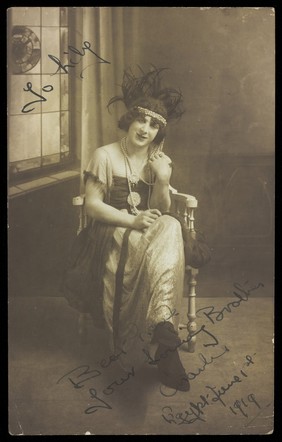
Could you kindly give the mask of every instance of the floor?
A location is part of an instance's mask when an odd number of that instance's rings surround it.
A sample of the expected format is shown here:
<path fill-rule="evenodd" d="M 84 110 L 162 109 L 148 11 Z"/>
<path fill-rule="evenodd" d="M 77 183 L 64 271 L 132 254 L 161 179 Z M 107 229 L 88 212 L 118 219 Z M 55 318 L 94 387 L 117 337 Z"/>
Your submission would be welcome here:
<path fill-rule="evenodd" d="M 33 297 L 11 298 L 9 302 L 9 432 L 14 435 L 23 435 L 138 434 L 176 435 L 265 434 L 273 432 L 274 372 L 273 336 L 274 330 L 274 304 L 271 285 L 245 283 L 237 287 L 227 282 L 213 285 L 213 297 L 197 296 L 197 322 L 198 329 L 196 349 L 194 353 L 189 353 L 185 343 L 180 350 L 180 356 L 190 379 L 190 392 L 181 392 L 160 386 L 155 366 L 145 363 L 142 369 L 123 372 L 118 363 L 118 356 L 110 353 L 104 333 L 89 323 L 88 341 L 80 343 L 77 331 L 77 312 L 70 308 L 64 299 L 59 297 Z M 187 298 L 183 298 L 182 319 L 185 324 L 186 316 Z M 181 339 L 186 340 L 186 329 L 180 331 Z"/>

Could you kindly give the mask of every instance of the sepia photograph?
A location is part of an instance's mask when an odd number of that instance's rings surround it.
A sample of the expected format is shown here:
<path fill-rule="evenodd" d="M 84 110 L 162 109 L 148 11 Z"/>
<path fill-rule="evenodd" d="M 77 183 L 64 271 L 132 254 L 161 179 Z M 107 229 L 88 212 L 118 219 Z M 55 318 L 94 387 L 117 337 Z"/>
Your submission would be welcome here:
<path fill-rule="evenodd" d="M 8 244 L 8 430 L 10 435 L 264 435 L 274 433 L 274 300 L 275 96 L 275 9 L 271 7 L 138 7 L 123 6 L 65 7 L 15 6 L 7 9 Z"/>

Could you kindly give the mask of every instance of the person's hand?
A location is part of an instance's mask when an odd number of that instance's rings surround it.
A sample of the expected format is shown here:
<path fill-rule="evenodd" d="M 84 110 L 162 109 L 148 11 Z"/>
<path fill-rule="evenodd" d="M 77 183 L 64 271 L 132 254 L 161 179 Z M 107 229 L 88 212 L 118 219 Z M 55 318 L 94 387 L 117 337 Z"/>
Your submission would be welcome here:
<path fill-rule="evenodd" d="M 160 211 L 157 209 L 149 209 L 141 212 L 136 216 L 134 218 L 132 227 L 137 230 L 142 230 L 149 227 L 152 223 L 154 223 L 157 218 L 162 215 Z"/>
<path fill-rule="evenodd" d="M 157 179 L 161 181 L 169 182 L 171 176 L 172 170 L 172 163 L 170 158 L 162 152 L 160 152 L 152 155 L 149 160 L 149 164 L 152 171 L 155 174 Z"/>

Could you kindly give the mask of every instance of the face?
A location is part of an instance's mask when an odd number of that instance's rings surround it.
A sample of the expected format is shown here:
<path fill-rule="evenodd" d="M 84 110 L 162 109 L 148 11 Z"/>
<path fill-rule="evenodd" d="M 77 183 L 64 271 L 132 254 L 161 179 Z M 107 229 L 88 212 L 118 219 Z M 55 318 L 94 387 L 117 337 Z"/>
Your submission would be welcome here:
<path fill-rule="evenodd" d="M 154 140 L 157 134 L 160 127 L 156 120 L 149 116 L 145 115 L 141 115 L 135 119 L 130 126 L 128 132 L 128 141 L 132 143 L 133 145 L 142 147 L 147 146 Z"/>

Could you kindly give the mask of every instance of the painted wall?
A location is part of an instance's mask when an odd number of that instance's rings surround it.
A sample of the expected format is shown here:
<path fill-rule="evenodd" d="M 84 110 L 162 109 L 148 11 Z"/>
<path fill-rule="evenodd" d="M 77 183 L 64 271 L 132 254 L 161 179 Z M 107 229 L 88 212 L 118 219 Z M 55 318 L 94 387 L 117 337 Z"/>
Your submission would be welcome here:
<path fill-rule="evenodd" d="M 273 268 L 274 172 L 275 76 L 275 17 L 272 8 L 139 8 L 139 31 L 140 39 L 139 56 L 141 65 L 152 64 L 169 68 L 166 75 L 167 83 L 180 88 L 184 96 L 186 111 L 179 122 L 169 127 L 165 147 L 175 164 L 172 183 L 178 190 L 195 195 L 199 201 L 199 208 L 197 212 L 197 226 L 205 232 L 214 250 L 214 264 L 202 272 L 209 272 L 219 268 L 233 278 L 239 273 L 257 274 L 262 271 L 272 276 Z M 235 270 L 230 273 L 230 265 Z"/>
<path fill-rule="evenodd" d="M 202 155 L 206 157 L 216 153 L 243 154 L 264 154 L 273 153 L 274 147 L 274 13 L 270 8 L 139 8 L 140 64 L 152 63 L 158 66 L 168 66 L 167 81 L 179 87 L 183 93 L 186 105 L 186 113 L 179 124 L 172 129 L 167 143 L 171 150 L 189 159 L 189 154 Z M 141 38 L 143 30 L 145 38 Z"/>

